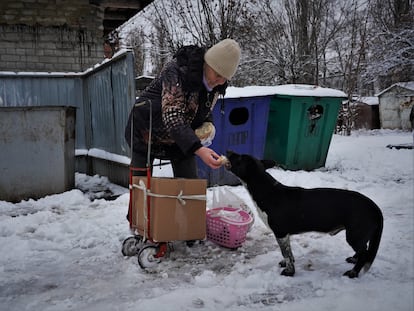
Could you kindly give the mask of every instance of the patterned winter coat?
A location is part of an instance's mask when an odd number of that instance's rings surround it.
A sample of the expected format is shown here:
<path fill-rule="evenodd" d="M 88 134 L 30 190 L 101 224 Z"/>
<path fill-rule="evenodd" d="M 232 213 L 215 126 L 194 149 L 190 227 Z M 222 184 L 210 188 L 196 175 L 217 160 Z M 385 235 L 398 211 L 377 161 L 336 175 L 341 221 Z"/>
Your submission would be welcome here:
<path fill-rule="evenodd" d="M 125 131 L 125 137 L 129 145 L 135 153 L 146 155 L 148 146 L 149 134 L 149 123 L 150 101 L 152 105 L 152 115 L 151 152 L 152 156 L 162 159 L 179 159 L 192 154 L 203 145 L 193 131 L 207 121 L 211 121 L 211 112 L 220 94 L 224 95 L 227 84 L 219 86 L 208 92 L 203 83 L 204 48 L 193 46 L 185 46 L 178 50 L 173 59 L 165 65 L 159 75 L 145 90 L 140 96 L 130 114 Z M 140 105 L 143 101 L 147 104 Z M 133 137 L 131 146 L 131 136 Z"/>

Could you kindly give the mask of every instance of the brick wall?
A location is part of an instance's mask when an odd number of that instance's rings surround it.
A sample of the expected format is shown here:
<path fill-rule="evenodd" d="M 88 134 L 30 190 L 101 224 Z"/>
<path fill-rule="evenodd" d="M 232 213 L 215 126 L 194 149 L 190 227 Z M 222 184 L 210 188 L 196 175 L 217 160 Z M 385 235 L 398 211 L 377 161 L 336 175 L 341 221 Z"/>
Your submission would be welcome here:
<path fill-rule="evenodd" d="M 103 60 L 103 8 L 90 4 L 88 0 L 1 0 L 0 5 L 0 71 L 29 71 L 52 72 L 76 72 L 84 70 Z"/>

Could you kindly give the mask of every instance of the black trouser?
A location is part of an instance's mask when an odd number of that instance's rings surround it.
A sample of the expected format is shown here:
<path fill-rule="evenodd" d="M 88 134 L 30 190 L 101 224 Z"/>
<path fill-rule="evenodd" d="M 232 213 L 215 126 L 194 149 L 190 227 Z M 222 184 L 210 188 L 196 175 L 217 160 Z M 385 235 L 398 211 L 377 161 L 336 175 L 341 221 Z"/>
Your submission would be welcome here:
<path fill-rule="evenodd" d="M 194 179 L 198 178 L 197 170 L 198 170 L 197 166 L 196 157 L 193 155 L 177 160 L 175 159 L 171 160 L 171 163 L 173 171 L 174 177 L 179 178 L 189 178 Z M 131 167 L 136 168 L 141 168 L 145 169 L 147 164 L 147 155 L 142 154 L 138 153 L 133 153 L 131 161 Z M 134 171 L 132 175 L 139 176 L 146 176 L 146 170 L 138 171 Z M 152 156 L 150 160 L 151 164 L 151 175 L 152 173 L 152 164 L 154 159 Z"/>

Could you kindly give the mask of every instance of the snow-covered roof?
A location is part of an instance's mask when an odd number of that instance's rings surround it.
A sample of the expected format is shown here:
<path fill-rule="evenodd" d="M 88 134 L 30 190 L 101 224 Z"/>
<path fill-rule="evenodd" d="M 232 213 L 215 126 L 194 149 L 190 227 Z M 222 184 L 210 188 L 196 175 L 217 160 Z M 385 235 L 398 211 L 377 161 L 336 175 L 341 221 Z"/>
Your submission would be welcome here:
<path fill-rule="evenodd" d="M 156 76 L 148 75 L 138 75 L 140 76 L 136 76 L 135 79 L 154 79 L 155 77 Z"/>
<path fill-rule="evenodd" d="M 353 102 L 356 103 L 363 103 L 369 105 L 379 105 L 379 100 L 377 96 L 370 96 L 368 97 L 353 97 Z"/>
<path fill-rule="evenodd" d="M 407 82 L 400 82 L 396 83 L 381 91 L 380 93 L 376 94 L 376 96 L 379 96 L 386 92 L 392 88 L 399 86 L 399 87 L 408 89 L 414 91 L 414 81 L 409 81 Z"/>
<path fill-rule="evenodd" d="M 255 97 L 256 96 L 279 95 L 299 96 L 320 97 L 336 97 L 345 98 L 347 97 L 345 93 L 339 90 L 328 88 L 324 88 L 319 86 L 302 84 L 286 84 L 288 85 L 268 86 L 259 86 L 235 87 L 231 87 L 227 88 L 225 98 Z"/>

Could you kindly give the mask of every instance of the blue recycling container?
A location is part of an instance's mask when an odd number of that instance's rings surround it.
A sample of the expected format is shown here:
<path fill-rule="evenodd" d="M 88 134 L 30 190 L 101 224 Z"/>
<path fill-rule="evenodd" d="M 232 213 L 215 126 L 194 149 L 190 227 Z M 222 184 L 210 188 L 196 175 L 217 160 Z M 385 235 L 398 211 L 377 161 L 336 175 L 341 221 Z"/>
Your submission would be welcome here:
<path fill-rule="evenodd" d="M 213 118 L 216 129 L 216 135 L 214 141 L 210 147 L 219 154 L 225 155 L 227 150 L 231 150 L 240 153 L 244 153 L 252 155 L 258 158 L 262 158 L 264 154 L 269 107 L 272 96 L 254 96 L 252 97 L 230 98 L 219 99 L 213 110 Z M 221 185 L 236 185 L 240 183 L 239 179 L 222 167 L 216 170 L 210 168 L 198 158 L 198 174 L 199 178 L 208 179 L 208 186 Z"/>

